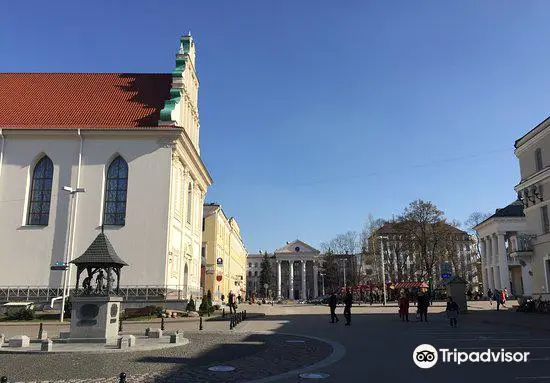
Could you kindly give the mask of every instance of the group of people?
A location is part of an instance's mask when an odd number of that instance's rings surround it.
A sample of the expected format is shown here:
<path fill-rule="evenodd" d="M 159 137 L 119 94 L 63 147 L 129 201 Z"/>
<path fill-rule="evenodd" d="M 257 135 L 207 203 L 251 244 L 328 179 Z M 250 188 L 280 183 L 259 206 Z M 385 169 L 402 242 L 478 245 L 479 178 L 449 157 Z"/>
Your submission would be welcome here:
<path fill-rule="evenodd" d="M 430 303 L 429 295 L 421 291 L 417 296 L 417 318 L 422 322 L 428 322 L 427 314 Z M 447 301 L 446 312 L 447 318 L 449 319 L 451 327 L 457 327 L 457 320 L 459 312 L 459 307 L 452 297 L 448 297 Z M 399 310 L 399 315 L 402 321 L 409 321 L 409 316 L 410 298 L 406 292 L 402 292 L 398 302 Z"/>
<path fill-rule="evenodd" d="M 417 315 L 418 319 L 422 322 L 428 322 L 428 308 L 430 304 L 430 299 L 429 295 L 421 291 L 416 295 Z M 446 309 L 446 313 L 451 327 L 457 327 L 457 320 L 459 312 L 459 307 L 452 297 L 448 297 Z M 399 311 L 399 315 L 402 321 L 409 321 L 409 310 L 411 301 L 408 294 L 406 292 L 402 292 L 398 301 Z M 351 309 L 353 301 L 353 295 L 348 287 L 343 300 L 344 306 L 343 314 L 346 320 L 345 326 L 351 326 Z M 328 305 L 330 309 L 331 323 L 336 323 L 340 321 L 336 313 L 336 309 L 338 302 L 336 292 L 332 292 L 328 301 Z"/>
<path fill-rule="evenodd" d="M 429 295 L 421 291 L 415 297 L 417 308 L 417 316 L 421 322 L 422 321 L 428 322 L 427 313 L 428 315 L 428 308 L 430 304 L 430 299 Z M 409 309 L 411 300 L 406 292 L 402 292 L 398 301 L 399 311 L 399 315 L 402 321 L 409 321 Z"/>
<path fill-rule="evenodd" d="M 346 326 L 351 326 L 351 308 L 353 301 L 353 296 L 349 288 L 347 288 L 346 293 L 343 300 L 344 305 L 344 309 L 343 314 L 346 320 Z M 330 309 L 331 321 L 330 323 L 335 323 L 340 322 L 338 318 L 335 311 L 338 303 L 338 299 L 335 292 L 332 293 L 328 301 L 328 304 Z"/>
<path fill-rule="evenodd" d="M 508 296 L 508 291 L 506 287 L 502 290 L 499 290 L 495 289 L 492 291 L 488 288 L 487 294 L 492 306 L 492 303 L 493 299 L 496 303 L 496 308 L 498 312 L 499 310 L 501 305 L 505 307 L 506 307 L 506 300 Z"/>
<path fill-rule="evenodd" d="M 235 294 L 231 291 L 230 291 L 227 298 L 228 300 L 227 306 L 229 307 L 230 311 L 231 314 L 236 313 L 237 305 L 237 301 L 239 304 L 243 301 L 241 295 L 235 296 Z M 225 299 L 225 297 L 223 294 L 221 298 L 222 303 Z"/>

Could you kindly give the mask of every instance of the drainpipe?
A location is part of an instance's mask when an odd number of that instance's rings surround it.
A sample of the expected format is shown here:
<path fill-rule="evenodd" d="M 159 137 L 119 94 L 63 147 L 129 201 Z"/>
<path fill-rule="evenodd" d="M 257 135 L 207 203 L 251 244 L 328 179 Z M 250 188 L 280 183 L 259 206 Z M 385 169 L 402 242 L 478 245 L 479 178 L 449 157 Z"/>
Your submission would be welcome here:
<path fill-rule="evenodd" d="M 73 260 L 74 256 L 74 247 L 75 237 L 78 206 L 79 193 L 76 193 L 75 200 L 73 217 L 71 239 L 70 247 L 69 262 Z M 78 163 L 77 176 L 77 181 L 76 188 L 80 188 L 81 169 L 82 163 L 83 141 L 83 137 L 81 134 L 81 129 L 77 129 L 77 134 L 80 140 L 79 147 Z M 71 280 L 71 268 L 69 268 L 68 279 L 69 284 Z M 69 291 L 67 293 L 71 290 L 68 286 Z"/>
<path fill-rule="evenodd" d="M 67 263 L 69 263 L 73 260 L 74 256 L 74 245 L 75 239 L 77 211 L 78 205 L 79 193 L 75 193 L 75 195 L 69 197 L 75 199 L 73 208 L 72 217 L 70 218 L 71 222 L 69 222 L 71 229 L 69 240 L 69 251 L 67 259 Z M 76 188 L 80 188 L 80 181 L 82 160 L 83 142 L 83 138 L 81 134 L 81 129 L 77 129 L 77 134 L 80 140 L 79 147 L 78 162 L 77 177 L 77 181 Z M 72 269 L 69 264 L 69 266 L 66 272 L 66 289 L 65 296 L 69 298 L 71 275 L 72 277 Z M 62 319 L 64 312 L 65 302 L 63 299 L 62 304 Z M 52 299 L 52 307 L 54 301 Z"/>

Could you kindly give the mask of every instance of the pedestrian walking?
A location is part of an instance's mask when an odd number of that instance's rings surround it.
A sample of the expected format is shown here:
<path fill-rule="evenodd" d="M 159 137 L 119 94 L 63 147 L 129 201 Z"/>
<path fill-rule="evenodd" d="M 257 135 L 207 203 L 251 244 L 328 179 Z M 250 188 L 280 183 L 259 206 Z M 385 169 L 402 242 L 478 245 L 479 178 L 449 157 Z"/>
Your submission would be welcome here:
<path fill-rule="evenodd" d="M 500 302 L 502 306 L 506 307 L 507 292 L 507 288 L 506 287 L 501 291 L 500 296 Z"/>
<path fill-rule="evenodd" d="M 347 288 L 345 297 L 344 298 L 344 303 L 345 307 L 344 308 L 344 313 L 343 313 L 346 320 L 346 326 L 350 326 L 351 324 L 351 308 L 353 301 L 353 297 L 349 288 Z"/>
<path fill-rule="evenodd" d="M 235 313 L 235 309 L 234 304 L 235 297 L 232 291 L 230 291 L 228 295 L 228 305 L 230 310 L 230 314 L 231 314 Z"/>
<path fill-rule="evenodd" d="M 405 321 L 409 322 L 409 308 L 410 302 L 407 293 L 403 292 L 402 291 L 399 301 L 399 315 L 402 320 L 403 321 L 407 320 Z"/>
<path fill-rule="evenodd" d="M 501 300 L 501 293 L 499 290 L 495 289 L 493 293 L 493 299 L 495 300 L 496 304 L 496 310 L 498 311 L 500 310 Z"/>
<path fill-rule="evenodd" d="M 428 295 L 421 291 L 418 295 L 417 299 L 418 299 L 417 303 L 419 318 L 420 316 L 420 321 L 423 322 L 423 321 L 428 322 L 427 317 L 427 315 L 428 307 L 430 303 Z"/>
<path fill-rule="evenodd" d="M 457 303 L 454 301 L 452 297 L 448 297 L 448 300 L 446 308 L 446 312 L 447 316 L 450 321 L 450 326 L 456 328 L 457 326 L 457 320 L 459 312 L 459 308 Z"/>
<path fill-rule="evenodd" d="M 335 312 L 337 305 L 337 298 L 335 292 L 332 292 L 331 296 L 329 297 L 328 304 L 330 309 L 331 321 L 330 323 L 340 322 Z"/>

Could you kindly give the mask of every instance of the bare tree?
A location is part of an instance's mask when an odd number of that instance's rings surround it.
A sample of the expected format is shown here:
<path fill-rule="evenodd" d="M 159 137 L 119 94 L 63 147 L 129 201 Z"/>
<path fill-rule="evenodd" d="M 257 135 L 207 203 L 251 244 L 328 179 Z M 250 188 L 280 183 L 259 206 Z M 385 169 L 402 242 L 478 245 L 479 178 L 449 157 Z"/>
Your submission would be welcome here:
<path fill-rule="evenodd" d="M 397 232 L 401 233 L 409 242 L 410 249 L 419 257 L 418 262 L 421 266 L 420 271 L 420 278 L 433 278 L 435 275 L 435 266 L 441 258 L 442 248 L 444 248 L 444 244 L 440 235 L 439 235 L 442 228 L 441 224 L 444 220 L 443 213 L 433 203 L 417 200 L 410 203 L 399 217 L 395 225 Z"/>
<path fill-rule="evenodd" d="M 354 231 L 349 231 L 343 234 L 339 234 L 329 241 L 321 244 L 323 251 L 327 251 L 329 250 L 336 254 L 354 254 L 358 252 L 360 248 L 359 239 L 358 233 Z"/>
<path fill-rule="evenodd" d="M 492 214 L 477 212 L 472 212 L 468 218 L 465 223 L 465 225 L 470 233 L 474 234 L 476 238 L 475 245 L 476 252 L 475 256 L 476 260 L 481 261 L 480 240 L 478 233 L 474 228 L 482 222 L 486 220 Z"/>

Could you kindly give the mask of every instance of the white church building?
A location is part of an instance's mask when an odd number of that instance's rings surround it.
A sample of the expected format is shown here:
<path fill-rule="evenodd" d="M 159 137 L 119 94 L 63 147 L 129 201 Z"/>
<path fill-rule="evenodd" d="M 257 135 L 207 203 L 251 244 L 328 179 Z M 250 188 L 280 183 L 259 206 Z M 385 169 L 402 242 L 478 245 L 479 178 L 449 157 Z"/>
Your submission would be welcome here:
<path fill-rule="evenodd" d="M 67 272 L 49 270 L 53 264 L 69 262 L 82 254 L 102 229 L 122 259 L 130 265 L 122 270 L 121 287 L 167 288 L 181 298 L 199 294 L 201 279 L 201 245 L 203 202 L 212 180 L 201 159 L 199 146 L 198 79 L 195 66 L 195 45 L 191 36 L 183 36 L 176 57 L 176 68 L 169 74 L 123 73 L 0 73 L 0 290 L 25 286 L 59 288 L 67 277 L 72 286 L 76 276 L 72 265 Z"/>

